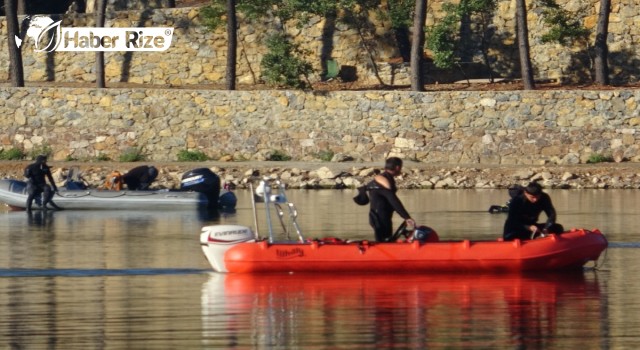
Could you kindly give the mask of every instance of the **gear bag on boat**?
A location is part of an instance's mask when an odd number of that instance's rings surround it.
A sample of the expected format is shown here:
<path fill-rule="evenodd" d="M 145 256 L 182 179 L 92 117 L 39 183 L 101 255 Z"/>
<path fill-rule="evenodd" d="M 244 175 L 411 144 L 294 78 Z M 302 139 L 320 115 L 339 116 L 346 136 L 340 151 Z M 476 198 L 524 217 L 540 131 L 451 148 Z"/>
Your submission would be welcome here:
<path fill-rule="evenodd" d="M 367 191 L 375 189 L 379 189 L 380 187 L 377 182 L 374 181 L 376 180 L 371 180 L 370 182 L 364 185 L 357 188 L 358 193 L 353 199 L 356 204 L 364 206 L 370 203 L 369 197 Z"/>
<path fill-rule="evenodd" d="M 119 191 L 122 190 L 123 185 L 124 181 L 123 182 L 122 174 L 118 171 L 113 171 L 106 179 L 104 186 L 105 189 L 110 190 L 115 190 Z"/>
<path fill-rule="evenodd" d="M 363 206 L 368 204 L 369 202 L 369 198 L 367 192 L 366 186 L 364 185 L 357 188 L 358 193 L 353 199 L 356 204 L 361 205 Z"/>

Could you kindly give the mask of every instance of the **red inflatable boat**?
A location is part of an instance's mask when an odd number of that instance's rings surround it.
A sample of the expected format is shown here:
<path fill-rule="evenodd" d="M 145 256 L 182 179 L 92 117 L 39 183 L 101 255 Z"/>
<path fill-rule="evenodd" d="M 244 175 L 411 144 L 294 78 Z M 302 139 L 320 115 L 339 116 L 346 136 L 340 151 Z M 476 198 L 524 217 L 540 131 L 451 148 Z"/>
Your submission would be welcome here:
<path fill-rule="evenodd" d="M 308 240 L 303 236 L 296 221 L 297 213 L 293 204 L 287 201 L 283 185 L 278 182 L 279 193 L 271 194 L 271 185 L 265 180 L 256 188 L 256 193 L 265 204 L 265 216 L 269 233 L 268 238 L 261 238 L 259 234 L 244 226 L 236 225 L 207 226 L 202 229 L 200 240 L 203 251 L 214 270 L 221 272 L 250 273 L 281 272 L 395 272 L 416 273 L 439 272 L 509 272 L 550 271 L 580 269 L 589 261 L 596 261 L 609 244 L 601 231 L 580 229 L 525 241 L 469 241 L 441 241 L 435 231 L 425 227 L 426 231 L 416 230 L 403 242 L 382 243 L 365 241 L 347 241 L 336 239 Z M 283 227 L 294 227 L 297 235 L 297 241 L 278 241 L 274 235 L 270 211 L 276 211 Z M 257 224 L 256 204 L 254 200 L 255 228 Z M 291 226 L 284 222 L 287 211 Z"/>
<path fill-rule="evenodd" d="M 596 260 L 607 246 L 607 240 L 599 230 L 576 230 L 527 241 L 443 241 L 380 243 L 364 241 L 349 242 L 338 240 L 315 240 L 303 243 L 271 243 L 267 240 L 256 241 L 250 229 L 242 226 L 205 226 L 201 235 L 201 245 L 205 254 L 215 271 L 240 273 L 267 272 L 404 272 L 410 273 L 433 272 L 506 272 L 551 271 L 582 268 L 587 262 Z"/>

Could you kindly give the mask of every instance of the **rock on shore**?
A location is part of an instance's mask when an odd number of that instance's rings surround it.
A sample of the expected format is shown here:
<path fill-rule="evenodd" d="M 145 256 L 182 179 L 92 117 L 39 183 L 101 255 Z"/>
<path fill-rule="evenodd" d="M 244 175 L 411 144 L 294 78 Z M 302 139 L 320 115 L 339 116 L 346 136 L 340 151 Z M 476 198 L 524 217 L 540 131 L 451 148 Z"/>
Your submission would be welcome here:
<path fill-rule="evenodd" d="M 99 187 L 104 184 L 106 176 L 115 170 L 125 173 L 132 168 L 144 164 L 156 166 L 159 170 L 159 175 L 154 184 L 155 188 L 179 188 L 181 175 L 192 169 L 206 167 L 211 169 L 220 176 L 221 180 L 236 188 L 247 188 L 250 182 L 255 182 L 264 176 L 278 177 L 284 181 L 288 188 L 307 189 L 329 188 L 334 189 L 355 188 L 368 181 L 373 177 L 375 171 L 382 168 L 382 164 L 365 163 L 313 162 L 208 162 L 194 163 L 172 162 L 122 163 L 107 162 L 97 163 L 54 162 L 49 162 L 57 182 L 62 182 L 69 169 L 75 166 L 79 169 L 84 180 L 92 187 Z M 564 166 L 557 165 L 524 167 L 520 166 L 453 166 L 418 163 L 407 161 L 404 167 L 404 175 L 398 178 L 398 187 L 405 189 L 475 189 L 506 188 L 514 184 L 525 184 L 536 179 L 546 188 L 579 189 L 604 189 L 608 188 L 629 189 L 640 189 L 640 163 L 607 163 Z M 0 165 L 0 178 L 13 178 L 22 179 L 24 167 L 30 162 L 22 161 L 2 161 Z"/>

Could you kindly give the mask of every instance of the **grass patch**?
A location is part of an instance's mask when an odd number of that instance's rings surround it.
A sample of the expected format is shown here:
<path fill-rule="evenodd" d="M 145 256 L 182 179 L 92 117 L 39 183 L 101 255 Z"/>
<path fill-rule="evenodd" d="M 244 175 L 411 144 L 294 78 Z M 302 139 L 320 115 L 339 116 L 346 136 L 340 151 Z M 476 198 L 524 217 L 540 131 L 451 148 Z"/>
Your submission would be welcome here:
<path fill-rule="evenodd" d="M 15 147 L 8 150 L 0 150 L 0 160 L 20 160 L 24 159 L 25 155 L 23 151 L 20 149 Z"/>
<path fill-rule="evenodd" d="M 601 154 L 591 154 L 588 159 L 586 163 L 593 164 L 597 163 L 612 162 L 614 157 Z"/>
<path fill-rule="evenodd" d="M 94 159 L 97 161 L 109 161 L 111 160 L 109 156 L 103 153 L 101 153 Z"/>
<path fill-rule="evenodd" d="M 317 158 L 323 161 L 328 162 L 332 160 L 335 154 L 333 151 L 329 150 L 324 150 L 315 154 L 316 158 Z"/>
<path fill-rule="evenodd" d="M 122 162 L 133 162 L 144 161 L 146 157 L 145 156 L 139 148 L 131 147 L 124 151 L 124 153 L 119 156 L 119 161 Z"/>
<path fill-rule="evenodd" d="M 293 158 L 282 151 L 278 150 L 274 150 L 270 155 L 268 160 L 273 161 L 288 161 L 292 159 Z"/>
<path fill-rule="evenodd" d="M 205 153 L 201 151 L 196 151 L 182 150 L 178 152 L 177 157 L 178 161 L 184 162 L 199 161 L 204 161 L 209 160 L 209 158 Z"/>
<path fill-rule="evenodd" d="M 29 158 L 32 159 L 36 159 L 37 156 L 42 155 L 49 157 L 53 152 L 50 146 L 48 145 L 44 144 L 37 147 L 34 147 L 29 153 Z"/>

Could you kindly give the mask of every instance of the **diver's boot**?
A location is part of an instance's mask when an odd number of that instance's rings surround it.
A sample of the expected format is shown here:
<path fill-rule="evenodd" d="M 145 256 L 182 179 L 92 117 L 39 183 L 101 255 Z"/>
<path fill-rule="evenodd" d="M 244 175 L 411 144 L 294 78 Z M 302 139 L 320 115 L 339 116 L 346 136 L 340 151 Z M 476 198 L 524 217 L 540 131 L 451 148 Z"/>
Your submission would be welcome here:
<path fill-rule="evenodd" d="M 52 207 L 48 209 L 61 210 L 62 210 L 62 208 L 58 206 L 51 200 L 46 203 Z M 45 204 L 44 208 L 46 209 L 47 207 Z"/>
<path fill-rule="evenodd" d="M 27 199 L 26 206 L 26 211 L 29 213 L 31 213 L 32 209 L 33 198 L 28 197 Z"/>

